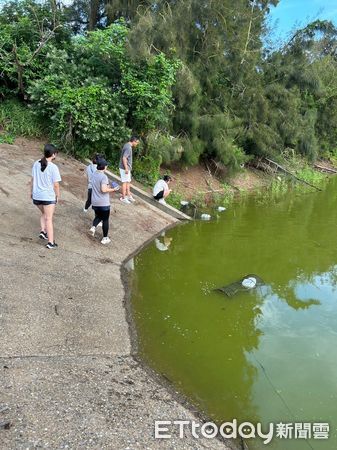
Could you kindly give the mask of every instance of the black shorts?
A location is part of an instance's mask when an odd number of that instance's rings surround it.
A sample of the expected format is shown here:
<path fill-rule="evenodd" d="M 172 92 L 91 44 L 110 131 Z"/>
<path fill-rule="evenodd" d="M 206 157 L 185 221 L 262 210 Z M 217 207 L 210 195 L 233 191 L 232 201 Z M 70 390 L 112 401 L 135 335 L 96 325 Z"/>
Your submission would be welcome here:
<path fill-rule="evenodd" d="M 33 198 L 33 204 L 38 206 L 41 205 L 47 206 L 46 205 L 56 204 L 56 200 L 52 201 L 35 200 Z"/>
<path fill-rule="evenodd" d="M 92 206 L 92 207 L 95 212 L 110 211 L 110 206 Z"/>
<path fill-rule="evenodd" d="M 154 197 L 155 200 L 159 200 L 163 198 L 164 196 L 164 190 L 161 191 L 155 196 Z"/>

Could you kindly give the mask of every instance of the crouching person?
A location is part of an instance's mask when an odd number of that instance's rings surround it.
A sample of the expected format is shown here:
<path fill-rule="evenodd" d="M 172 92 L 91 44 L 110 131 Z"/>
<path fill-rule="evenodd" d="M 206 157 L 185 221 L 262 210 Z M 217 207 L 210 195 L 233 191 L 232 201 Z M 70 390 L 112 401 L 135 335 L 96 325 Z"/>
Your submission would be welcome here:
<path fill-rule="evenodd" d="M 169 187 L 169 183 L 170 183 L 172 179 L 169 175 L 165 175 L 162 179 L 158 180 L 153 188 L 153 198 L 159 202 L 160 203 L 166 205 L 166 203 L 165 198 L 170 194 L 171 190 Z"/>

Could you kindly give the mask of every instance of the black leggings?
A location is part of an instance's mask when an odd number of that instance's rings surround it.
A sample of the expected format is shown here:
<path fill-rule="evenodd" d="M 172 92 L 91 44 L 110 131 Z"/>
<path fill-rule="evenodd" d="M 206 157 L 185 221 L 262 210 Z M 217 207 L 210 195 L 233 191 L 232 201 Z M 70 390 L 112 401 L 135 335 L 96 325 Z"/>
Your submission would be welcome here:
<path fill-rule="evenodd" d="M 92 188 L 89 188 L 88 190 L 87 199 L 85 205 L 84 209 L 85 207 L 86 211 L 91 205 L 92 192 Z"/>
<path fill-rule="evenodd" d="M 155 200 L 159 200 L 163 198 L 164 198 L 164 190 L 161 191 L 155 196 L 154 197 Z"/>
<path fill-rule="evenodd" d="M 103 230 L 103 238 L 108 236 L 109 226 L 110 206 L 108 210 L 107 207 L 101 207 L 93 206 L 93 210 L 95 211 L 95 217 L 93 221 L 93 226 L 96 228 L 101 221 L 103 222 L 102 226 Z"/>

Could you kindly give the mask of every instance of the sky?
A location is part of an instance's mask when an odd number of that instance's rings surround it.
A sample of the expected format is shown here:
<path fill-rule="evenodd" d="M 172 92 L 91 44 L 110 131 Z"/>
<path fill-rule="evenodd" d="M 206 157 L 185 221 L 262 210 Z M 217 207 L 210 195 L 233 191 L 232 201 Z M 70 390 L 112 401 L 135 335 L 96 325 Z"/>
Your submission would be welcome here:
<path fill-rule="evenodd" d="M 293 29 L 302 27 L 316 19 L 331 20 L 337 27 L 337 0 L 280 0 L 277 6 L 271 8 L 270 17 L 270 24 L 272 28 L 272 40 L 286 40 L 287 36 Z M 61 0 L 63 4 L 70 4 L 73 0 Z M 4 3 L 6 0 L 0 0 L 0 5 Z"/>
<path fill-rule="evenodd" d="M 330 20 L 337 25 L 337 0 L 280 0 L 277 6 L 272 8 L 270 13 L 271 23 L 273 25 L 273 34 L 280 35 L 281 38 L 285 39 L 288 33 L 293 29 L 302 27 L 316 19 L 326 20 Z"/>

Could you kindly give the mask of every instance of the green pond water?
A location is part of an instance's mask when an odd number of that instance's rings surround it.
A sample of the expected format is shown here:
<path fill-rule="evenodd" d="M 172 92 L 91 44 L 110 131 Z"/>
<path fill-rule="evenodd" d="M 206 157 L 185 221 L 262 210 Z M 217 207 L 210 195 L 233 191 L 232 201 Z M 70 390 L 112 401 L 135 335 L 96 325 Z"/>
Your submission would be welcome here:
<path fill-rule="evenodd" d="M 300 195 L 290 194 L 280 202 L 262 204 L 252 197 L 239 204 L 235 204 L 222 213 L 213 213 L 218 219 L 208 222 L 198 221 L 179 226 L 166 232 L 166 237 L 153 242 L 134 258 L 134 269 L 132 273 L 132 298 L 133 312 L 138 334 L 140 354 L 148 364 L 171 381 L 173 385 L 212 419 L 219 422 L 236 418 L 241 422 L 245 421 L 266 423 L 327 422 L 331 425 L 329 441 L 317 440 L 282 440 L 274 438 L 267 447 L 258 439 L 247 441 L 250 449 L 298 450 L 311 448 L 333 450 L 337 447 L 337 177 L 329 181 L 323 192 L 316 192 Z M 232 283 L 251 272 L 264 280 L 264 285 L 248 292 L 240 292 L 231 298 L 212 289 Z"/>

